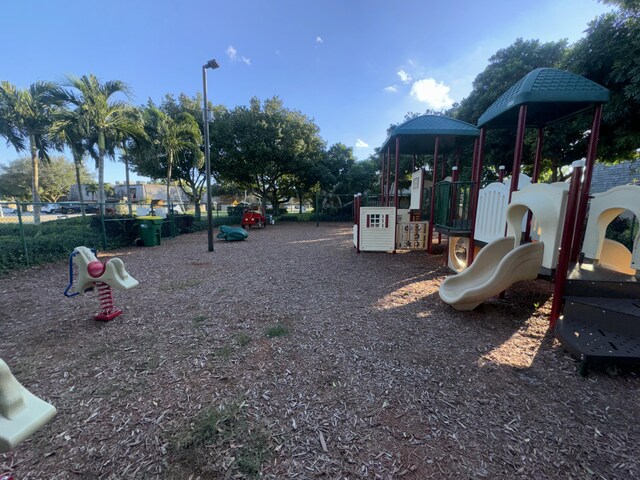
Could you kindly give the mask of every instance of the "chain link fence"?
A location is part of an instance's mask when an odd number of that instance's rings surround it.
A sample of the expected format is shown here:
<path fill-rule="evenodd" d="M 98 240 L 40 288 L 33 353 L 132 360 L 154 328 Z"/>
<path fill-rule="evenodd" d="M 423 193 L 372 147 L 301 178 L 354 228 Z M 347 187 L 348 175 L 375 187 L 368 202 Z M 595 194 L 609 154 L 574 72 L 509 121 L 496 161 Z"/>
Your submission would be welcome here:
<path fill-rule="evenodd" d="M 205 205 L 185 204 L 165 206 L 152 204 L 105 203 L 103 216 L 101 205 L 94 202 L 71 202 L 51 203 L 0 202 L 0 275 L 12 270 L 65 258 L 78 246 L 85 246 L 99 250 L 108 250 L 142 244 L 139 216 L 156 215 L 163 218 L 160 230 L 161 238 L 175 237 L 179 235 L 208 229 Z M 213 211 L 213 227 L 225 224 L 240 224 L 241 216 L 229 216 L 226 211 Z"/>
<path fill-rule="evenodd" d="M 175 237 L 182 234 L 206 230 L 208 226 L 205 204 L 190 204 L 186 203 L 166 205 L 150 204 L 106 203 L 103 207 L 95 202 L 62 202 L 56 203 L 0 202 L 0 275 L 12 270 L 67 258 L 76 246 L 85 246 L 99 250 L 109 250 L 142 244 L 139 216 L 157 215 L 163 218 L 160 230 L 161 238 Z M 354 194 L 319 194 L 300 205 L 281 205 L 278 214 L 268 209 L 267 216 L 274 219 L 274 223 L 289 222 L 352 222 L 354 217 Z M 212 211 L 214 228 L 223 225 L 241 225 L 243 208 L 221 207 Z M 362 194 L 362 206 L 380 206 L 380 196 Z M 399 196 L 399 208 L 408 208 L 410 200 L 408 196 Z"/>

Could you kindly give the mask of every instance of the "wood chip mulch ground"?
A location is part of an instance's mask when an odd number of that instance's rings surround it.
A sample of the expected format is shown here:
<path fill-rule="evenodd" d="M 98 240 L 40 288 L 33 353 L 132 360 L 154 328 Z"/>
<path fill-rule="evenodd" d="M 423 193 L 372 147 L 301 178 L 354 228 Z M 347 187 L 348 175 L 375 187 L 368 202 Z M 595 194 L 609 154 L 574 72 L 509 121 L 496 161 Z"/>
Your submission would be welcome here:
<path fill-rule="evenodd" d="M 99 256 L 118 256 L 141 285 L 134 289 L 113 294 L 124 315 L 110 323 L 94 322 L 98 302 L 94 293 L 67 299 L 62 293 L 68 282 L 68 267 L 64 261 L 0 277 L 0 354 L 22 384 L 57 407 L 59 413 L 49 424 L 8 454 L 0 455 L 0 472 L 9 471 L 18 479 L 177 479 L 254 478 L 281 479 L 572 478 L 623 479 L 640 478 L 640 377 L 637 370 L 597 369 L 584 379 L 576 373 L 576 363 L 550 335 L 547 328 L 552 286 L 546 281 L 522 282 L 471 312 L 457 312 L 438 299 L 438 286 L 449 273 L 441 256 L 417 252 L 391 254 L 354 252 L 349 224 L 281 224 L 250 232 L 247 242 L 216 242 L 214 254 L 208 252 L 206 232 L 162 240 L 161 247 L 125 249 Z"/>

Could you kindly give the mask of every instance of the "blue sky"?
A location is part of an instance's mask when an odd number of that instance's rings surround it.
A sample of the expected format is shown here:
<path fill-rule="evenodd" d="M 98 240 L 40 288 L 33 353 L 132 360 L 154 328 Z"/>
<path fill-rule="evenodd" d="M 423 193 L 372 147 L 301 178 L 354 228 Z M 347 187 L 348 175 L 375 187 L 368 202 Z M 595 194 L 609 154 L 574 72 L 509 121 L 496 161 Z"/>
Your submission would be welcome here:
<path fill-rule="evenodd" d="M 202 89 L 201 65 L 215 57 L 221 68 L 208 72 L 208 90 L 211 101 L 231 107 L 248 103 L 252 95 L 264 99 L 278 94 L 288 108 L 299 110 L 314 119 L 328 145 L 339 142 L 353 147 L 358 158 L 363 159 L 384 141 L 387 125 L 403 120 L 405 112 L 448 107 L 450 102 L 462 100 L 471 91 L 473 78 L 485 68 L 489 57 L 499 49 L 509 46 L 518 37 L 548 41 L 567 38 L 572 42 L 581 37 L 589 21 L 612 8 L 592 0 L 539 0 L 535 2 L 515 2 L 511 0 L 385 1 L 372 0 L 280 1 L 132 0 L 89 1 L 24 0 L 3 2 L 0 20 L 0 43 L 4 46 L 0 61 L 0 80 L 6 80 L 23 89 L 36 80 L 62 81 L 65 74 L 96 74 L 102 81 L 116 79 L 128 82 L 134 91 L 133 104 L 144 104 L 149 97 L 158 103 L 166 93 L 194 95 Z M 105 170 L 105 181 L 124 180 L 124 165 L 108 161 Z M 0 163 L 6 164 L 18 156 L 0 140 Z"/>

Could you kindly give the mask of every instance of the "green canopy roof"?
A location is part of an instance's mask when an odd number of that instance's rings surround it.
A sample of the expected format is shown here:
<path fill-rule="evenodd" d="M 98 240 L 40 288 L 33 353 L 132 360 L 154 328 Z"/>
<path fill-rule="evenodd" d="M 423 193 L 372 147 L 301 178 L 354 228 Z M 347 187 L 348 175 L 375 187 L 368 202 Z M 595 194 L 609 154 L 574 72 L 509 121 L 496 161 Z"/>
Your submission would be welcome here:
<path fill-rule="evenodd" d="M 474 126 L 468 123 L 448 117 L 435 115 L 423 115 L 407 121 L 394 128 L 391 134 L 385 141 L 379 151 L 385 152 L 388 146 L 395 154 L 395 139 L 399 138 L 400 154 L 434 154 L 435 138 L 439 136 L 439 153 L 448 153 L 456 150 L 456 148 L 472 142 L 479 134 L 479 130 Z"/>
<path fill-rule="evenodd" d="M 609 91 L 600 85 L 579 75 L 551 68 L 538 68 L 529 73 L 513 85 L 488 108 L 481 116 L 478 121 L 478 127 L 497 128 L 507 128 L 517 126 L 519 109 L 520 105 L 527 105 L 526 125 L 542 127 L 582 112 L 595 104 L 606 103 L 609 99 Z"/>

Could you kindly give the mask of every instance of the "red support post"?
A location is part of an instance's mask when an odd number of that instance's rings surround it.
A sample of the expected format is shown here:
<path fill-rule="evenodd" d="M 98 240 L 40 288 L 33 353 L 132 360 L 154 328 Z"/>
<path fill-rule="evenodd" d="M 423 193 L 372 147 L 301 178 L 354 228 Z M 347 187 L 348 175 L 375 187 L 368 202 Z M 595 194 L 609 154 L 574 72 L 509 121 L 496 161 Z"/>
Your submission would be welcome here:
<path fill-rule="evenodd" d="M 432 188 L 430 202 L 430 206 L 429 228 L 427 240 L 427 251 L 430 255 L 432 252 L 432 245 L 434 226 L 435 205 L 436 197 L 437 164 L 439 152 L 439 136 L 435 136 L 434 156 L 432 174 Z"/>
<path fill-rule="evenodd" d="M 387 155 L 387 182 L 385 194 L 386 201 L 386 205 L 388 208 L 390 201 L 390 188 L 391 190 L 390 181 L 390 146 L 388 146 Z"/>
<path fill-rule="evenodd" d="M 380 206 L 382 206 L 384 201 L 384 162 L 384 153 L 382 153 L 381 156 L 381 166 L 380 187 Z"/>
<path fill-rule="evenodd" d="M 554 290 L 550 318 L 550 327 L 552 331 L 560 313 L 566 280 L 570 261 L 571 247 L 574 235 L 574 228 L 575 224 L 582 171 L 581 161 L 573 163 L 574 168 L 569 190 L 564 224 L 559 255 L 558 263 L 555 274 Z"/>
<path fill-rule="evenodd" d="M 360 252 L 360 248 L 361 226 L 361 218 L 360 214 L 361 202 L 361 194 L 357 194 L 354 199 L 354 206 L 357 207 L 356 221 L 357 231 L 356 247 L 358 255 Z"/>
<path fill-rule="evenodd" d="M 512 193 L 518 189 L 518 183 L 522 157 L 526 123 L 527 105 L 521 105 L 519 112 L 518 123 L 516 137 L 516 144 L 514 150 L 514 155 L 512 171 L 512 175 L 509 196 L 509 204 L 511 201 Z"/>
<path fill-rule="evenodd" d="M 396 137 L 395 161 L 395 170 L 394 181 L 395 185 L 394 190 L 394 206 L 396 210 L 398 209 L 399 201 L 398 197 L 399 185 L 399 180 L 398 182 L 399 174 L 399 160 L 400 138 Z M 397 211 L 396 213 L 397 216 Z"/>
<path fill-rule="evenodd" d="M 452 182 L 454 183 L 458 181 L 458 166 L 453 166 L 452 169 Z"/>
<path fill-rule="evenodd" d="M 421 171 L 420 178 L 420 197 L 419 202 L 420 220 L 422 220 L 423 203 L 424 193 L 424 188 L 425 172 L 424 167 L 421 167 L 420 170 Z"/>
<path fill-rule="evenodd" d="M 505 169 L 506 168 L 504 165 L 500 165 L 499 167 L 498 182 L 501 183 L 503 182 Z"/>
<path fill-rule="evenodd" d="M 486 136 L 486 130 L 483 126 L 480 131 L 480 135 L 474 144 L 474 154 L 472 170 L 472 201 L 470 206 L 471 212 L 471 220 L 469 242 L 469 248 L 467 254 L 467 265 L 469 266 L 473 263 L 475 251 L 474 237 L 476 221 L 478 199 L 480 187 L 481 174 L 483 165 L 484 147 Z"/>
<path fill-rule="evenodd" d="M 542 158 L 543 145 L 544 133 L 544 127 L 539 127 L 538 131 L 535 156 L 533 173 L 532 174 L 532 183 L 538 183 L 541 166 Z"/>
<path fill-rule="evenodd" d="M 579 255 L 581 248 L 585 224 L 586 214 L 589 197 L 593 169 L 595 164 L 602 112 L 602 104 L 596 106 L 593 119 L 584 173 L 584 177 L 575 222 L 575 233 L 571 250 L 571 260 L 575 262 Z"/>

